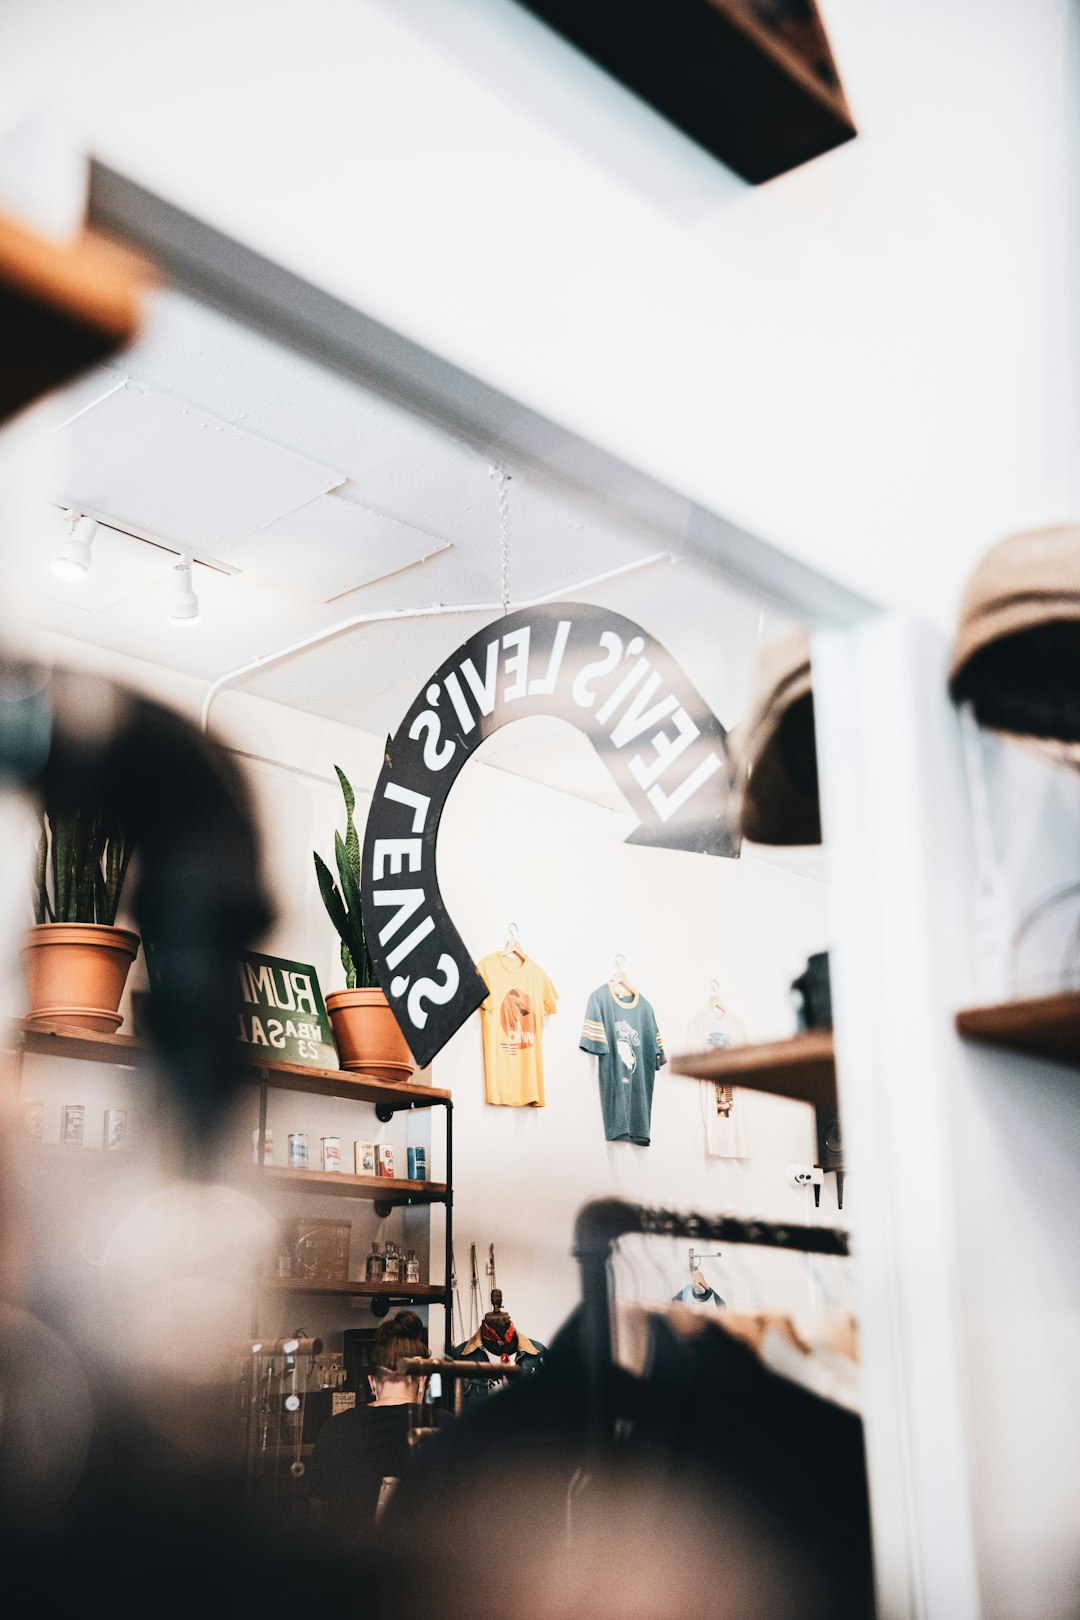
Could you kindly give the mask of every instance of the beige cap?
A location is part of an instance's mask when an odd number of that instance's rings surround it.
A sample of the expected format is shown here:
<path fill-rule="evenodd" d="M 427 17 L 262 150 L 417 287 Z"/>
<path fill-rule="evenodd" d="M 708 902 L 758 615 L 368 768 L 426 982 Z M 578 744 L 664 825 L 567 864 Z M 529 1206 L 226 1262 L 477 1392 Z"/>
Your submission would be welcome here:
<path fill-rule="evenodd" d="M 802 630 L 794 630 L 765 645 L 759 655 L 754 699 L 746 720 L 733 731 L 731 739 L 739 777 L 742 782 L 741 831 L 752 842 L 775 845 L 805 845 L 821 843 L 809 636 Z"/>
<path fill-rule="evenodd" d="M 1080 743 L 1080 525 L 1065 525 L 1017 534 L 998 543 L 979 564 L 964 595 L 950 673 L 950 691 L 956 702 L 970 701 L 981 725 L 1053 745 Z M 1046 750 L 1064 758 L 1063 750 L 1056 746 Z"/>

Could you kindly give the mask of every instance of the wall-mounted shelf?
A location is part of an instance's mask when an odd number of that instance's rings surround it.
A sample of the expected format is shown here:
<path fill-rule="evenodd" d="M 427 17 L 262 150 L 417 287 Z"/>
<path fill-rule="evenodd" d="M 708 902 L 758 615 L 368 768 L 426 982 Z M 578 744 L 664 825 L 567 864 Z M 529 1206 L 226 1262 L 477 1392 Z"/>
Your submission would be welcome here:
<path fill-rule="evenodd" d="M 380 1284 L 361 1281 L 350 1281 L 343 1283 L 330 1283 L 304 1279 L 271 1279 L 266 1284 L 268 1291 L 285 1294 L 311 1294 L 361 1297 L 394 1301 L 429 1301 L 444 1303 L 447 1291 L 444 1287 L 432 1284 Z"/>
<path fill-rule="evenodd" d="M 812 1030 L 789 1039 L 737 1047 L 715 1048 L 679 1056 L 672 1059 L 672 1072 L 679 1075 L 733 1085 L 805 1102 L 822 1109 L 837 1110 L 837 1095 L 833 1036 L 831 1031 Z"/>
<path fill-rule="evenodd" d="M 420 1204 L 446 1201 L 447 1184 L 426 1180 L 410 1180 L 402 1178 L 364 1177 L 346 1173 L 264 1166 L 260 1172 L 266 1179 L 290 1191 L 301 1191 L 318 1195 L 368 1200 L 378 1204 Z"/>
<path fill-rule="evenodd" d="M 274 1088 L 371 1103 L 393 1111 L 444 1105 L 451 1101 L 450 1092 L 413 1083 L 393 1084 L 338 1070 L 322 1069 L 272 1060 L 237 1047 L 237 1064 L 248 1079 L 257 1084 L 264 1083 Z M 30 1028 L 25 1022 L 15 1026 L 17 1044 L 24 1053 L 97 1062 L 135 1068 L 151 1062 L 152 1050 L 150 1043 L 134 1036 L 96 1032 L 57 1025 Z"/>
<path fill-rule="evenodd" d="M 258 1165 L 255 1174 L 285 1191 L 369 1200 L 380 1217 L 388 1216 L 394 1206 L 445 1204 L 445 1283 L 390 1286 L 363 1282 L 329 1285 L 292 1280 L 267 1283 L 267 1292 L 370 1297 L 376 1314 L 384 1314 L 390 1302 L 436 1302 L 444 1305 L 446 1348 L 449 1354 L 452 1331 L 450 1290 L 453 1232 L 453 1106 L 450 1092 L 412 1083 L 393 1084 L 335 1070 L 318 1069 L 257 1056 L 238 1046 L 237 1065 L 244 1078 L 259 1086 L 259 1119 L 255 1141 L 265 1141 L 268 1093 L 273 1088 L 374 1105 L 377 1117 L 388 1122 L 398 1111 L 443 1106 L 446 1120 L 446 1182 L 417 1181 Z M 83 1030 L 59 1025 L 31 1028 L 24 1022 L 13 1027 L 13 1042 L 18 1066 L 27 1054 L 137 1068 L 150 1064 L 154 1052 L 149 1042 L 136 1037 Z M 57 1153 L 76 1155 L 79 1150 L 73 1146 L 56 1149 Z"/>
<path fill-rule="evenodd" d="M 956 1028 L 966 1039 L 1080 1067 L 1080 992 L 1072 991 L 1050 995 L 964 1009 L 956 1014 Z"/>

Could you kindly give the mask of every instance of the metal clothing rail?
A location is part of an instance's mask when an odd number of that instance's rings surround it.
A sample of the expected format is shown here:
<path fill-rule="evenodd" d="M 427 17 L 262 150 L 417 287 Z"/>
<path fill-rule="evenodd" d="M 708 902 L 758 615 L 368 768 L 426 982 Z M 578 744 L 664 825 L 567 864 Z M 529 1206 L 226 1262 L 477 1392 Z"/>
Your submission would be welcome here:
<path fill-rule="evenodd" d="M 613 1249 L 622 1237 L 630 1235 L 659 1236 L 787 1249 L 807 1253 L 847 1256 L 850 1252 L 849 1234 L 838 1228 L 787 1224 L 729 1214 L 710 1215 L 653 1208 L 613 1198 L 592 1200 L 581 1208 L 575 1223 L 573 1252 L 581 1272 L 583 1352 L 594 1444 L 604 1444 L 613 1432 L 607 1405 L 610 1368 L 613 1354 L 611 1307 L 612 1280 L 611 1263 Z"/>

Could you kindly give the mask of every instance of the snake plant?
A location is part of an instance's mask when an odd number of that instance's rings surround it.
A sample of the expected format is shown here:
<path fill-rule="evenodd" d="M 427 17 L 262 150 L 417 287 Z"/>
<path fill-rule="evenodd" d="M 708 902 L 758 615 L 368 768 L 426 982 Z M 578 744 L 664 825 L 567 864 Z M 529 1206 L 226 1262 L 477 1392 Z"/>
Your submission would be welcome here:
<path fill-rule="evenodd" d="M 348 989 L 378 987 L 378 981 L 365 940 L 360 900 L 360 843 L 354 822 L 355 794 L 351 784 L 339 766 L 334 766 L 341 787 L 346 809 L 345 839 L 335 830 L 334 844 L 339 883 L 317 851 L 313 853 L 320 891 L 326 911 L 340 938 L 342 963 Z"/>
<path fill-rule="evenodd" d="M 132 851 L 119 824 L 96 811 L 45 809 L 37 851 L 34 887 L 34 910 L 37 923 L 84 923 L 114 925 Z"/>

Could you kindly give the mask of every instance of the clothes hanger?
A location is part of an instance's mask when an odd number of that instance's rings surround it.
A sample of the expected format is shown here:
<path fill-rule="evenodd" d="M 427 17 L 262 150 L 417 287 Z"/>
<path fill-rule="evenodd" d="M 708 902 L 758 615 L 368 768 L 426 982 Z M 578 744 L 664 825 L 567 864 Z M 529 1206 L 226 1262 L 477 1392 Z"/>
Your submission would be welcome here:
<path fill-rule="evenodd" d="M 508 937 L 500 954 L 504 956 L 512 956 L 518 958 L 522 964 L 527 960 L 519 940 L 516 923 L 510 922 L 508 926 Z"/>
<path fill-rule="evenodd" d="M 710 994 L 708 1005 L 716 1010 L 721 1016 L 725 1015 L 726 1009 L 719 996 L 719 986 L 718 982 L 715 978 L 710 981 Z"/>
<path fill-rule="evenodd" d="M 706 1258 L 721 1258 L 721 1252 L 717 1251 L 706 1255 L 699 1253 L 691 1246 L 689 1253 L 689 1265 L 691 1277 L 691 1285 L 696 1294 L 703 1296 L 712 1293 L 711 1285 L 707 1282 L 700 1268 L 702 1261 Z"/>
<path fill-rule="evenodd" d="M 614 991 L 621 989 L 631 996 L 637 993 L 635 987 L 629 980 L 625 971 L 625 957 L 620 953 L 615 955 L 615 972 L 608 980 L 609 987 Z"/>

